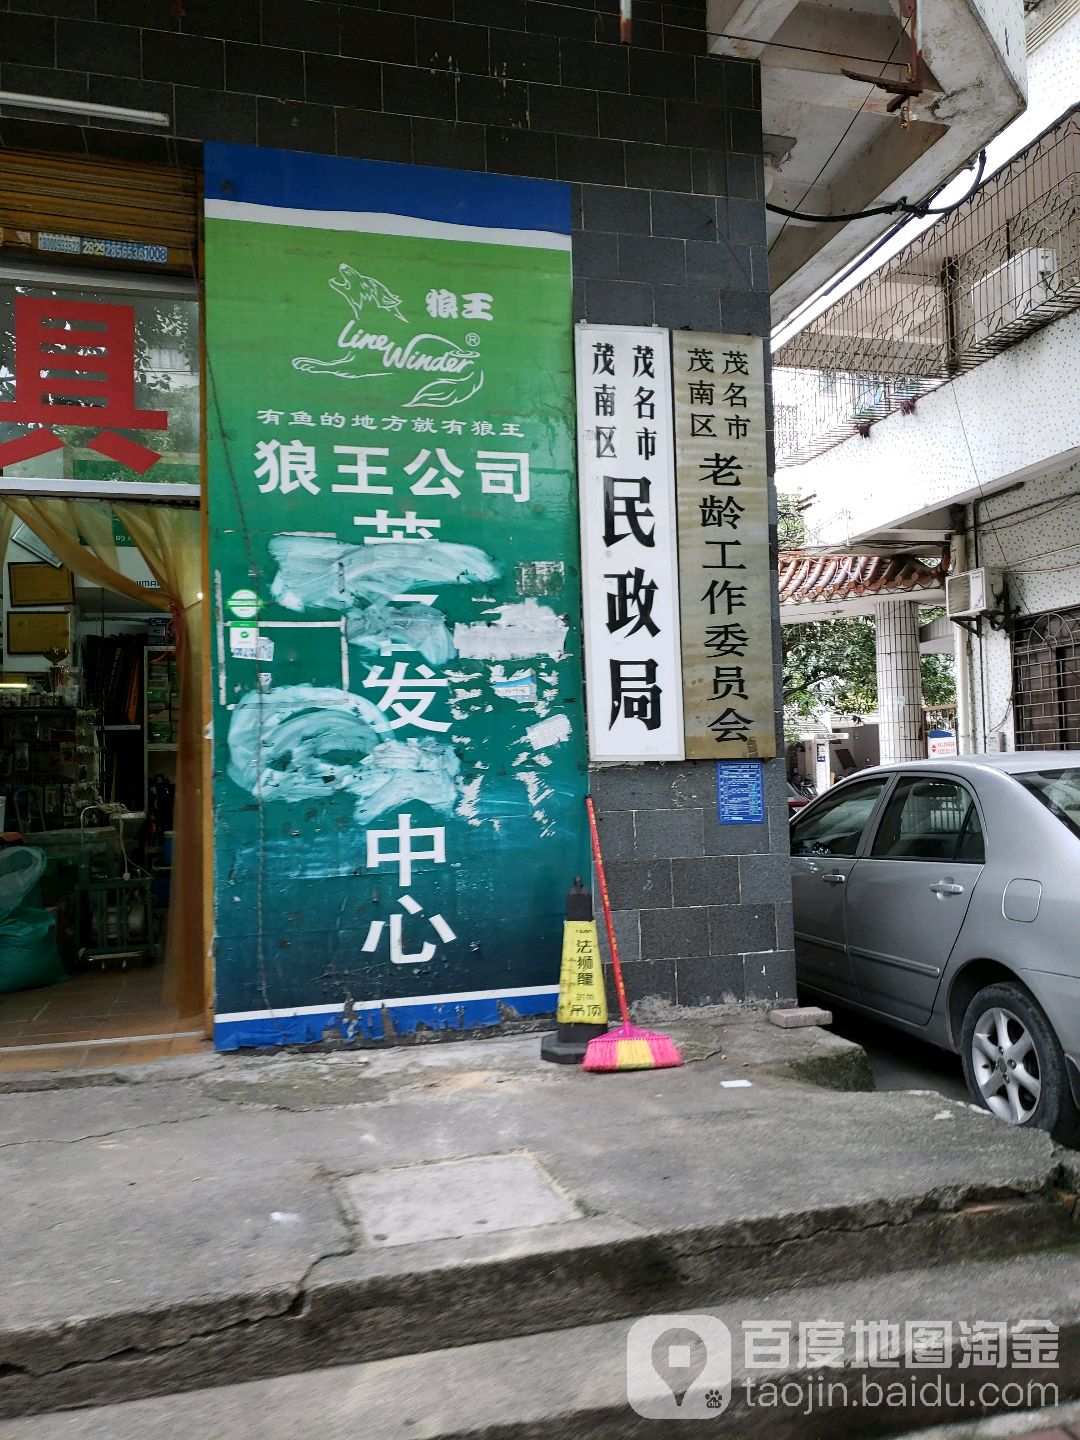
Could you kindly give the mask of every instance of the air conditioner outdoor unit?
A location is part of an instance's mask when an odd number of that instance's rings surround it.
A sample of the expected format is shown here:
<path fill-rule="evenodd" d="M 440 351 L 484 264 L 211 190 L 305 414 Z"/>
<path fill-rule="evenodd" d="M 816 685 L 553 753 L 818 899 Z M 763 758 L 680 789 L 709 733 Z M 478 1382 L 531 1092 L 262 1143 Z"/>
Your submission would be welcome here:
<path fill-rule="evenodd" d="M 948 619 L 972 618 L 996 610 L 1004 594 L 1003 574 L 1000 569 L 984 567 L 960 573 L 946 578 L 946 611 Z"/>
<path fill-rule="evenodd" d="M 1058 257 L 1053 249 L 1029 248 L 1022 251 L 972 285 L 970 295 L 973 313 L 973 334 L 976 345 L 982 343 L 1006 326 L 1022 318 L 1059 293 Z"/>

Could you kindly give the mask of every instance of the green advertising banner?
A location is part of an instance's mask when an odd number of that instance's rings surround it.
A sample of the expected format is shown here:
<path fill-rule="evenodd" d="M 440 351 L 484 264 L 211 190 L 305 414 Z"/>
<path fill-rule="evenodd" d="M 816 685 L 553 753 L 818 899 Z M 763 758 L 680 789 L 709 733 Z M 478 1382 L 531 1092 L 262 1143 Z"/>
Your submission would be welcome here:
<path fill-rule="evenodd" d="M 220 1047 L 321 1040 L 328 1031 L 376 1038 L 425 1026 L 464 1028 L 554 1010 L 565 892 L 587 864 L 582 825 L 585 776 L 575 490 L 568 188 L 558 184 L 225 146 L 206 147 L 206 294 L 210 555 L 214 628 L 216 1039 Z"/>

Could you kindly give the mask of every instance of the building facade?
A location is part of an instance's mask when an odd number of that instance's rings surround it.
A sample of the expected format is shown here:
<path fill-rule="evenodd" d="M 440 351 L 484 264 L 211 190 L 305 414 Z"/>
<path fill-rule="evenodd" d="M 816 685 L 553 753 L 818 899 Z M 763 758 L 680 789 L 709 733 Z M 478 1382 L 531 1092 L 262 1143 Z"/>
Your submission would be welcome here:
<path fill-rule="evenodd" d="M 1047 126 L 989 179 L 973 199 L 928 229 L 785 344 L 776 359 L 795 366 L 786 382 L 792 410 L 793 462 L 780 471 L 784 488 L 814 497 L 805 514 L 815 545 L 825 550 L 928 557 L 952 549 L 948 595 L 957 686 L 957 740 L 961 753 L 1072 748 L 1080 743 L 1073 672 L 1080 580 L 1076 506 L 1079 435 L 1072 393 L 1080 349 L 1077 202 L 1080 186 L 1076 74 L 1080 25 L 1068 6 L 1039 6 L 1029 16 L 1033 125 Z M 884 705 L 912 691 L 881 644 Z M 906 620 L 909 647 L 919 641 L 917 604 L 911 603 Z M 844 396 L 846 379 L 849 394 L 878 397 L 861 412 Z M 925 648 L 940 648 L 940 624 L 921 636 Z M 817 427 L 805 420 L 813 408 L 829 412 Z M 829 406 L 806 398 L 828 388 Z M 887 758 L 907 758 L 901 747 Z"/>
<path fill-rule="evenodd" d="M 8 9 L 0 17 L 0 89 L 40 101 L 2 104 L 0 166 L 24 175 L 22 211 L 5 216 L 5 275 L 15 294 L 45 266 L 153 277 L 151 250 L 120 249 L 132 232 L 131 205 L 110 215 L 107 196 L 122 175 L 177 176 L 203 193 L 202 214 L 179 213 L 163 248 L 174 275 L 186 256 L 206 338 L 203 367 L 208 543 L 201 621 L 194 598 L 186 620 L 191 649 L 199 633 L 214 751 L 201 802 L 213 859 L 210 962 L 221 1046 L 367 1037 L 510 1022 L 554 1009 L 564 892 L 587 867 L 583 798 L 594 792 L 630 994 L 688 1004 L 790 998 L 794 991 L 782 760 L 764 761 L 764 807 L 751 824 L 721 824 L 715 761 L 588 766 L 584 731 L 572 354 L 574 322 L 697 332 L 763 338 L 769 327 L 758 65 L 710 52 L 704 3 L 639 6 L 631 45 L 619 44 L 617 7 L 539 3 L 366 6 L 264 0 L 228 6 L 110 3 L 97 16 Z M 453 576 L 416 572 L 370 583 L 368 559 L 432 537 L 455 548 Z M 408 368 L 377 377 L 336 372 L 376 334 L 424 356 L 425 398 Z M 61 197 L 47 225 L 31 211 L 57 161 Z M 42 234 L 89 237 L 77 255 L 46 251 Z M 476 746 L 472 768 L 438 748 L 455 735 Z M 100 191 L 96 219 L 77 207 L 80 185 Z M 43 465 L 25 458 L 4 471 L 28 484 Z M 466 395 L 490 336 L 485 388 Z M 505 634 L 540 619 L 540 637 Z M 359 553 L 366 575 L 341 579 Z M 486 672 L 481 696 L 466 659 Z"/>
<path fill-rule="evenodd" d="M 844 73 L 843 45 L 810 44 L 820 6 L 734 7 L 726 0 L 639 0 L 622 19 L 615 0 L 241 0 L 8 2 L 0 16 L 0 297 L 5 315 L 0 492 L 20 538 L 74 571 L 74 628 L 39 620 L 33 633 L 69 643 L 98 734 L 83 779 L 120 838 L 121 874 L 96 877 L 107 950 L 169 891 L 171 988 L 183 1013 L 204 1008 L 220 1046 L 353 1040 L 530 1022 L 554 1009 L 565 891 L 589 868 L 583 797 L 594 794 L 630 994 L 688 1005 L 787 1000 L 794 992 L 785 784 L 776 685 L 779 657 L 768 384 L 769 246 L 788 310 L 813 287 L 815 274 L 877 233 L 880 217 L 840 227 L 765 213 L 778 170 L 797 201 L 848 211 L 937 185 L 1024 102 L 1019 0 L 961 0 L 924 21 L 859 9 L 860 42 L 887 56 L 889 95 Z M 104 591 L 172 616 L 175 646 L 122 634 L 130 620 L 105 614 Z M 25 782 L 19 802 L 77 819 L 74 785 Z M 128 881 L 124 825 L 148 815 L 144 872 Z M 87 586 L 99 592 L 100 634 L 88 638 Z M 811 178 L 831 152 L 833 195 Z"/>

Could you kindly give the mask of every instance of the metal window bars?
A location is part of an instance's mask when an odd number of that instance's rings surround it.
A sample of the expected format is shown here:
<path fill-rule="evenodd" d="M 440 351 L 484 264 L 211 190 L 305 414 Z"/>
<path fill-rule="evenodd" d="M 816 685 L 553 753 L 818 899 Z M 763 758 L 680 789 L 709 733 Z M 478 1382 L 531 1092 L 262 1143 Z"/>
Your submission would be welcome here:
<path fill-rule="evenodd" d="M 1015 737 L 1017 750 L 1068 750 L 1080 748 L 1080 612 L 1042 614 L 1018 625 L 1013 642 L 1013 690 L 1015 710 Z"/>
<path fill-rule="evenodd" d="M 816 318 L 773 356 L 777 409 L 791 409 L 778 436 L 778 465 L 796 464 L 850 436 L 859 424 L 879 419 L 946 380 L 987 360 L 1080 304 L 1080 108 L 1076 106 L 990 179 L 969 201 L 933 225 Z M 836 378 L 826 386 L 786 372 L 822 371 Z"/>

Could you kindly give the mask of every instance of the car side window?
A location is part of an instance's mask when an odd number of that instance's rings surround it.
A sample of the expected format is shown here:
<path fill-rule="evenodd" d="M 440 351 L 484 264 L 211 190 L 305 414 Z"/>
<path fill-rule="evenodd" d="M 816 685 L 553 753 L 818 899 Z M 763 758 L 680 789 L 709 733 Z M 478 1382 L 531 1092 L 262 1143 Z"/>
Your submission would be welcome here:
<path fill-rule="evenodd" d="M 978 813 L 970 792 L 956 781 L 911 777 L 899 781 L 884 812 L 871 852 L 873 858 L 912 859 L 982 863 L 984 856 L 983 835 Z"/>
<path fill-rule="evenodd" d="M 985 851 L 982 826 L 978 811 L 973 801 L 969 800 L 969 805 L 962 832 L 959 838 L 955 859 L 966 863 L 985 863 Z"/>
<path fill-rule="evenodd" d="M 791 854 L 798 856 L 854 856 L 864 829 L 886 783 L 886 776 L 872 780 L 848 785 L 812 808 L 793 823 L 791 835 Z"/>

